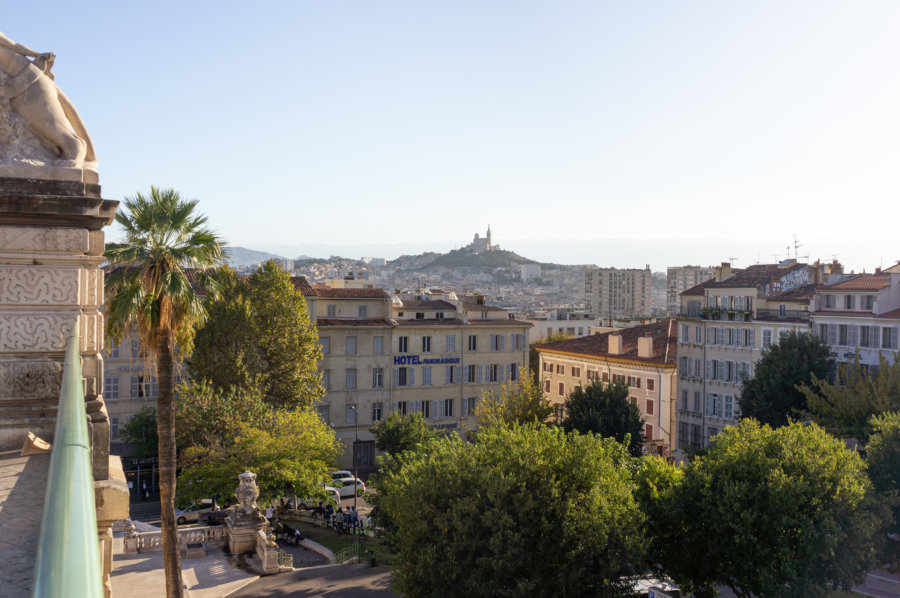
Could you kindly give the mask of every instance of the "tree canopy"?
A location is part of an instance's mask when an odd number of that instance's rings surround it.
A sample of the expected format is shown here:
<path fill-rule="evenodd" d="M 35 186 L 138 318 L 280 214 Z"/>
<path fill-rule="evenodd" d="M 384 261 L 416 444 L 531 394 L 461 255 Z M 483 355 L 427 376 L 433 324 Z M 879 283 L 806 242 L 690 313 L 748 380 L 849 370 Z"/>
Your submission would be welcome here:
<path fill-rule="evenodd" d="M 872 432 L 871 416 L 900 409 L 900 353 L 891 364 L 881 355 L 879 367 L 873 371 L 862 367 L 857 354 L 853 362 L 839 365 L 837 369 L 838 383 L 832 383 L 827 380 L 813 376 L 811 382 L 800 387 L 806 399 L 809 418 L 838 436 L 846 438 L 853 437 L 865 442 Z"/>
<path fill-rule="evenodd" d="M 631 458 L 620 444 L 591 435 L 566 435 L 560 429 L 543 426 L 496 426 L 483 431 L 474 445 L 453 436 L 435 441 L 427 451 L 406 452 L 397 458 L 398 464 L 380 476 L 378 509 L 385 511 L 394 525 L 390 531 L 398 557 L 394 571 L 399 590 L 408 597 L 515 597 L 552 594 L 560 596 L 631 596 L 631 576 L 642 571 L 643 519 L 633 494 Z"/>
<path fill-rule="evenodd" d="M 900 534 L 900 412 L 894 411 L 871 417 L 869 424 L 874 431 L 867 446 L 869 474 L 872 482 L 878 494 L 878 500 L 892 510 L 892 521 L 888 525 L 888 531 L 892 534 Z M 893 542 L 886 547 L 888 551 L 887 557 L 894 571 L 900 570 L 900 542 Z"/>
<path fill-rule="evenodd" d="M 777 343 L 765 348 L 755 366 L 754 375 L 743 383 L 742 395 L 739 400 L 742 417 L 756 419 L 762 423 L 781 427 L 807 410 L 807 395 L 798 387 L 803 384 L 810 384 L 814 379 L 825 379 L 833 368 L 829 345 L 815 336 L 792 330 L 779 338 Z"/>
<path fill-rule="evenodd" d="M 567 340 L 574 337 L 561 331 L 550 333 L 530 344 L 529 349 L 529 369 L 534 377 L 539 380 L 540 378 L 540 355 L 535 346 L 544 344 Z"/>
<path fill-rule="evenodd" d="M 222 299 L 209 306 L 209 319 L 197 333 L 195 351 L 188 365 L 192 376 L 195 380 L 207 380 L 216 388 L 224 391 L 230 388 L 245 392 L 258 392 L 265 402 L 276 408 L 306 407 L 318 401 L 325 394 L 317 364 L 321 356 L 316 329 L 309 316 L 304 298 L 291 282 L 289 274 L 270 260 L 247 279 L 238 278 L 233 271 L 224 268 L 220 275 L 223 291 Z"/>
<path fill-rule="evenodd" d="M 206 380 L 194 381 L 179 386 L 179 396 L 176 408 L 176 435 L 179 448 L 183 450 L 192 447 L 211 449 L 232 444 L 242 429 L 242 424 L 254 428 L 264 428 L 271 424 L 274 411 L 272 407 L 264 402 L 256 393 L 232 387 L 224 391 L 216 388 Z"/>
<path fill-rule="evenodd" d="M 395 410 L 385 419 L 381 421 L 373 428 L 372 432 L 375 439 L 376 447 L 383 452 L 396 455 L 408 450 L 412 450 L 418 445 L 426 442 L 437 437 L 437 433 L 427 425 L 421 413 L 417 412 L 406 415 L 402 415 Z"/>
<path fill-rule="evenodd" d="M 565 416 L 560 425 L 567 431 L 590 432 L 601 436 L 614 438 L 617 442 L 625 443 L 633 456 L 641 455 L 644 436 L 644 420 L 638 407 L 630 402 L 628 386 L 620 382 L 605 385 L 596 379 L 586 387 L 577 386 L 565 399 Z"/>
<path fill-rule="evenodd" d="M 705 456 L 697 457 L 684 468 L 683 474 L 667 474 L 659 461 L 642 474 L 638 493 L 651 520 L 648 531 L 664 570 L 685 590 L 698 596 L 715 596 L 715 585 L 727 585 L 740 597 L 822 597 L 830 586 L 848 589 L 861 580 L 874 563 L 884 514 L 871 499 L 872 489 L 861 458 L 816 425 L 792 424 L 776 429 L 745 419 L 717 436 Z"/>
<path fill-rule="evenodd" d="M 145 406 L 132 416 L 119 430 L 119 440 L 130 445 L 132 450 L 131 455 L 136 458 L 140 459 L 158 456 L 158 435 L 156 409 L 149 406 Z"/>
<path fill-rule="evenodd" d="M 543 391 L 529 371 L 520 371 L 521 381 L 517 383 L 511 382 L 502 385 L 499 395 L 495 395 L 492 391 L 486 391 L 476 407 L 476 415 L 481 429 L 498 425 L 544 423 L 553 412 L 553 408 L 549 400 L 544 395 Z"/>

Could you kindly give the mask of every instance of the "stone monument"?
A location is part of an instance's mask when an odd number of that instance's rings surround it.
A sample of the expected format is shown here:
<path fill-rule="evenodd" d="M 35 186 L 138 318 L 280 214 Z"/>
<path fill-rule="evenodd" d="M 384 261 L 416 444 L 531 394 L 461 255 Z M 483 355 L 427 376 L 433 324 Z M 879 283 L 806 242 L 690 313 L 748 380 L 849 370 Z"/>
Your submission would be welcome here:
<path fill-rule="evenodd" d="M 258 509 L 256 503 L 256 499 L 259 495 L 259 490 L 256 484 L 256 474 L 249 471 L 239 474 L 239 484 L 235 491 L 239 504 L 226 519 L 226 523 L 229 529 L 229 548 L 233 554 L 254 550 L 257 543 L 257 531 L 265 530 L 268 526 L 268 522 Z"/>
<path fill-rule="evenodd" d="M 92 465 L 105 581 L 111 565 L 111 522 L 128 516 L 128 493 L 119 459 L 109 456 L 109 421 L 102 395 L 103 297 L 104 227 L 112 223 L 118 203 L 101 197 L 93 146 L 77 111 L 56 84 L 51 69 L 56 57 L 51 53 L 39 53 L 0 34 L 0 447 L 21 447 L 29 430 L 52 443 L 67 338 L 76 320 L 80 329 L 86 409 L 91 432 Z"/>

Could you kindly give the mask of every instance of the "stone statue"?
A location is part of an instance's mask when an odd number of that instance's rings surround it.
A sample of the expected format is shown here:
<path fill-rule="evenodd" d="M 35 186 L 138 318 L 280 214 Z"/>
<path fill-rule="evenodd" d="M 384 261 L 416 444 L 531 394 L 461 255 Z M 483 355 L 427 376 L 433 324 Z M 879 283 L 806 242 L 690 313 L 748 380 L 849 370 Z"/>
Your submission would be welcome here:
<path fill-rule="evenodd" d="M 96 169 L 96 157 L 92 143 L 79 114 L 67 97 L 56 84 L 51 70 L 56 56 L 51 53 L 39 53 L 8 38 L 0 31 L 0 165 L 50 166 L 60 168 Z"/>
<path fill-rule="evenodd" d="M 257 475 L 249 471 L 246 471 L 239 475 L 239 486 L 235 489 L 235 494 L 239 502 L 238 510 L 244 515 L 251 515 L 257 513 L 257 509 L 256 500 L 259 495 L 259 489 L 255 482 Z"/>

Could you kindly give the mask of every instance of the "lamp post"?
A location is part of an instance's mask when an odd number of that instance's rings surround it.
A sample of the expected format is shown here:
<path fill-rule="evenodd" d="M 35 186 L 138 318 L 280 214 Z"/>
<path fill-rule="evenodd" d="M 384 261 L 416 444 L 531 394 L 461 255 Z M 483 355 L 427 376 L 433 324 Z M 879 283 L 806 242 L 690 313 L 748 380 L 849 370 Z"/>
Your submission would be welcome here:
<path fill-rule="evenodd" d="M 358 480 L 358 471 L 356 447 L 358 442 L 358 411 L 359 403 L 348 405 L 354 412 L 355 435 L 355 439 L 352 452 L 353 454 L 354 482 L 354 510 L 357 510 Z"/>

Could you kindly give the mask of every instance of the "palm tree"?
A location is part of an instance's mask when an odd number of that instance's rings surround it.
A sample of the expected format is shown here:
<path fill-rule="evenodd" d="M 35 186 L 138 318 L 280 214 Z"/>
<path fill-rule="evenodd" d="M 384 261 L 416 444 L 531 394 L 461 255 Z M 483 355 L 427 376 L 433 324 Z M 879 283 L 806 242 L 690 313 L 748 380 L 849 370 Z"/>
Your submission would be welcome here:
<path fill-rule="evenodd" d="M 159 474 L 163 552 L 167 594 L 169 598 L 182 596 L 181 566 L 174 506 L 176 482 L 176 455 L 174 409 L 174 364 L 176 343 L 181 354 L 189 354 L 192 347 L 194 327 L 206 317 L 203 304 L 191 281 L 209 294 L 215 294 L 216 285 L 204 271 L 224 262 L 223 241 L 206 226 L 206 216 L 195 214 L 196 200 L 183 200 L 175 190 L 152 187 L 149 195 L 137 194 L 124 200 L 124 209 L 117 212 L 116 221 L 124 228 L 125 242 L 107 244 L 105 254 L 111 272 L 106 282 L 107 334 L 118 343 L 126 333 L 135 331 L 148 359 L 155 360 L 158 379 L 157 415 L 158 421 Z"/>

